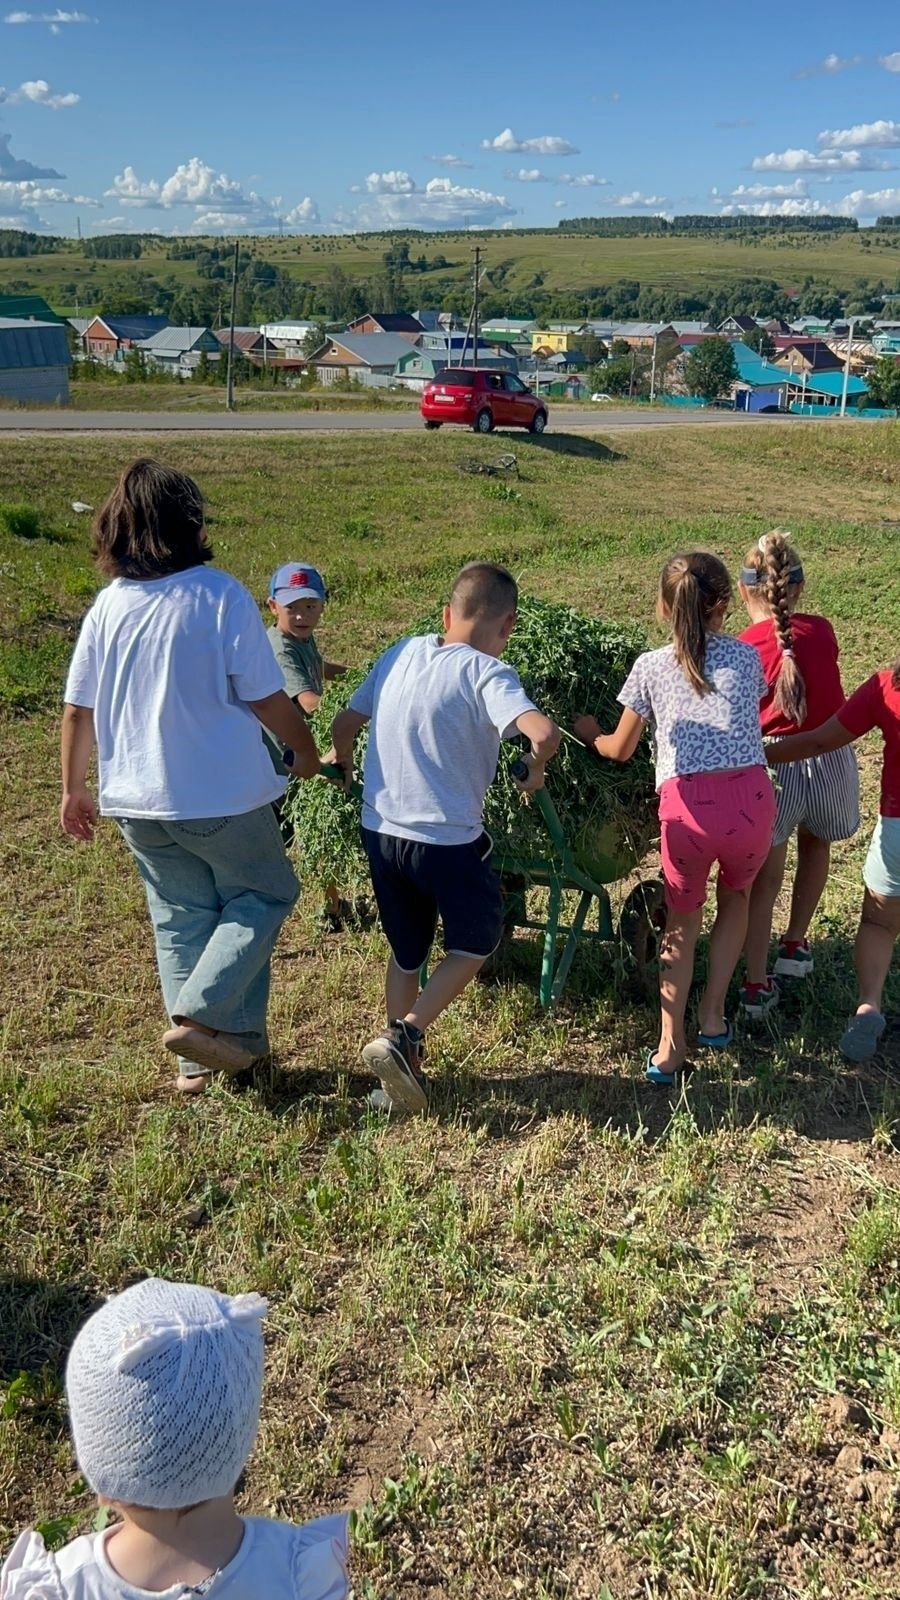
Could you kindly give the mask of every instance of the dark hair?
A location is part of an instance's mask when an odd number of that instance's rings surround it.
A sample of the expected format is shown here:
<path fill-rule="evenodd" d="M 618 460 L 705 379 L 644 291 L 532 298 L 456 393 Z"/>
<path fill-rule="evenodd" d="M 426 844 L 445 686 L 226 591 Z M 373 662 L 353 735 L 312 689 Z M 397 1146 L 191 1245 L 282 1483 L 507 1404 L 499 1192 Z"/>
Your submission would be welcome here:
<path fill-rule="evenodd" d="M 776 529 L 763 537 L 746 555 L 744 568 L 758 573 L 758 585 L 771 612 L 781 654 L 773 701 L 775 709 L 799 726 L 806 720 L 807 702 L 805 681 L 794 656 L 794 643 L 791 617 L 803 582 L 801 561 L 786 532 Z"/>
<path fill-rule="evenodd" d="M 107 576 L 137 579 L 155 578 L 182 571 L 212 559 L 212 551 L 204 526 L 204 509 L 201 491 L 193 479 L 152 459 L 138 459 L 123 471 L 113 491 L 94 519 L 92 554 L 100 571 Z"/>
<path fill-rule="evenodd" d="M 465 621 L 480 617 L 492 620 L 498 619 L 516 611 L 518 602 L 518 586 L 509 571 L 502 566 L 487 562 L 471 562 L 462 568 L 454 581 L 450 596 L 450 606 Z"/>
<path fill-rule="evenodd" d="M 719 606 L 727 606 L 733 595 L 729 573 L 723 562 L 710 552 L 694 551 L 674 556 L 663 567 L 660 582 L 660 603 L 672 626 L 676 659 L 692 687 L 701 695 L 709 694 L 711 687 L 705 677 L 706 635 L 709 619 Z"/>

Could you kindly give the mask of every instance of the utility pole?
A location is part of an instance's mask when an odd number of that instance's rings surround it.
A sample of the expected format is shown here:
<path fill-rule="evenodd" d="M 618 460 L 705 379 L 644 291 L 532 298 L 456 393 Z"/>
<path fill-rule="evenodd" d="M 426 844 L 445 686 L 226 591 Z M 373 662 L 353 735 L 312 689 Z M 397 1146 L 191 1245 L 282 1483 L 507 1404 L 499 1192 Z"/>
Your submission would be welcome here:
<path fill-rule="evenodd" d="M 481 268 L 481 247 L 476 245 L 473 252 L 474 256 L 474 283 L 472 320 L 473 324 L 473 364 L 476 369 L 479 363 L 479 299 Z"/>
<path fill-rule="evenodd" d="M 657 348 L 658 334 L 654 332 L 652 351 L 652 358 L 649 399 L 651 403 L 654 401 L 656 385 L 657 355 Z"/>
<path fill-rule="evenodd" d="M 227 374 L 226 409 L 230 412 L 235 411 L 233 377 L 237 281 L 239 253 L 239 242 L 236 238 L 234 245 L 231 290 L 229 337 L 227 356 Z"/>
<path fill-rule="evenodd" d="M 843 419 L 846 412 L 851 357 L 854 326 L 855 319 L 851 317 L 848 328 L 847 351 L 844 368 L 840 414 Z"/>

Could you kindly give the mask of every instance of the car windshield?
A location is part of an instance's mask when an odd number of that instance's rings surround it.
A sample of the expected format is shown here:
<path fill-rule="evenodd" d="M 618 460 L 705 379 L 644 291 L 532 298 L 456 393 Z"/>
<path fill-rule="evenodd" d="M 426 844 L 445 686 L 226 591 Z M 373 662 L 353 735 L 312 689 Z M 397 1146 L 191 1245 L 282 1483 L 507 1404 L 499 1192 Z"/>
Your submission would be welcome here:
<path fill-rule="evenodd" d="M 446 368 L 436 375 L 435 382 L 456 387 L 473 387 L 473 374 L 463 369 Z"/>

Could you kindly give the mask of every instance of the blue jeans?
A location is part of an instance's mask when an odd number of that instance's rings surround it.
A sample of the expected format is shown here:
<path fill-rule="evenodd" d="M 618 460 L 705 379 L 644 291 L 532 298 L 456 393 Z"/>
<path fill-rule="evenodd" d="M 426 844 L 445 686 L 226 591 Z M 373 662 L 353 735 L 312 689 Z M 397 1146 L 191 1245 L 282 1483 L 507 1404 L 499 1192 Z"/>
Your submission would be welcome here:
<path fill-rule="evenodd" d="M 216 1030 L 241 1035 L 244 1047 L 259 1055 L 269 1052 L 266 1019 L 270 980 L 270 961 L 279 930 L 297 900 L 299 887 L 270 804 L 238 816 L 183 820 L 115 819 L 142 875 L 155 937 L 157 961 L 166 1010 L 171 1018 L 188 1018 Z"/>

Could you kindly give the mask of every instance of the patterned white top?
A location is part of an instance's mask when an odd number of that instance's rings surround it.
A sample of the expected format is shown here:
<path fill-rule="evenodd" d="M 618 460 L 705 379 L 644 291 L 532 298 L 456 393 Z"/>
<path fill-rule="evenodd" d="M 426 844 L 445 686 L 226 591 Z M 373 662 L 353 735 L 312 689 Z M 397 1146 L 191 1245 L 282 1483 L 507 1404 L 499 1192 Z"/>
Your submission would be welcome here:
<path fill-rule="evenodd" d="M 705 672 L 713 692 L 700 696 L 690 684 L 675 657 L 673 644 L 639 655 L 618 697 L 619 703 L 632 710 L 649 723 L 653 732 L 657 790 L 672 776 L 765 764 L 760 723 L 760 700 L 769 692 L 757 650 L 728 635 L 708 633 Z"/>

